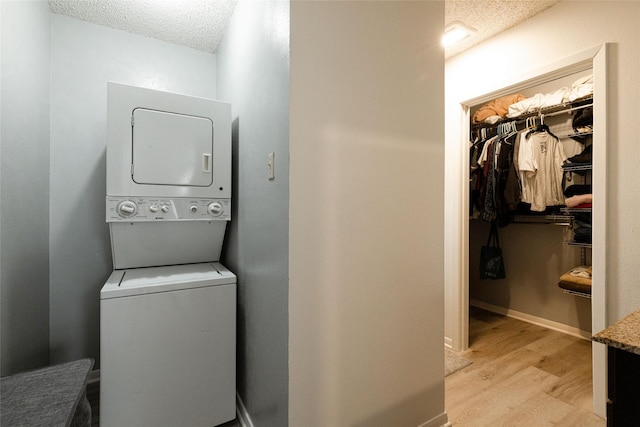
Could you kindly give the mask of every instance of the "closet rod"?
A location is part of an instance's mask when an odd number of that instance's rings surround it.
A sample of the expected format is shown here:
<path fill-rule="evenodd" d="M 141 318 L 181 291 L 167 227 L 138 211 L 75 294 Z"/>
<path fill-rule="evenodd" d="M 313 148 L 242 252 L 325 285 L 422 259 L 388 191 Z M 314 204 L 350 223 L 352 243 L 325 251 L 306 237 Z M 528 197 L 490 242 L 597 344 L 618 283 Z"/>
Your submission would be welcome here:
<path fill-rule="evenodd" d="M 571 112 L 577 110 L 589 107 L 590 107 L 594 104 L 590 103 L 592 104 L 587 104 L 571 108 L 568 109 L 555 112 L 544 114 L 541 113 L 540 116 L 542 118 L 546 116 L 553 116 Z"/>

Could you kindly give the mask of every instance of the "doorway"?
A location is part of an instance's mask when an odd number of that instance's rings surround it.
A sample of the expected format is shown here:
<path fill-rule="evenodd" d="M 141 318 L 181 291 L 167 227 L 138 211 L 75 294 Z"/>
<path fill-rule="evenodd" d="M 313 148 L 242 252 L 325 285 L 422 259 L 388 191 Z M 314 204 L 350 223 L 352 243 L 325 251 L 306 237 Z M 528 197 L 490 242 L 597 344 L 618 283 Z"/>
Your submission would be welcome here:
<path fill-rule="evenodd" d="M 451 191 L 450 218 L 445 225 L 445 234 L 450 256 L 445 267 L 447 282 L 446 299 L 446 321 L 449 325 L 444 343 L 459 352 L 468 348 L 469 296 L 469 196 L 468 175 L 469 153 L 468 147 L 470 110 L 472 106 L 483 104 L 499 97 L 585 70 L 592 69 L 594 82 L 594 102 L 593 145 L 593 193 L 597 195 L 597 202 L 593 208 L 593 244 L 592 251 L 593 265 L 591 310 L 592 314 L 591 329 L 594 333 L 606 328 L 606 289 L 605 285 L 606 271 L 606 150 L 607 128 L 607 43 L 576 54 L 524 75 L 513 82 L 486 93 L 460 100 L 456 119 L 459 129 L 447 129 L 446 155 L 448 159 L 447 188 Z M 593 404 L 595 413 L 604 418 L 606 413 L 606 347 L 599 344 L 593 344 Z"/>

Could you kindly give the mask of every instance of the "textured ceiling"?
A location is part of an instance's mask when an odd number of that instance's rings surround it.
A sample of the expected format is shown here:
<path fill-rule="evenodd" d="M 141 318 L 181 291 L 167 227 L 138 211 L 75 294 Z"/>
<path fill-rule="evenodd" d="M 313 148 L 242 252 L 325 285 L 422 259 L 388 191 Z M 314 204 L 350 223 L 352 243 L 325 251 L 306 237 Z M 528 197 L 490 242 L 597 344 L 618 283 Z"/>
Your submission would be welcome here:
<path fill-rule="evenodd" d="M 186 46 L 203 51 L 215 53 L 225 33 L 237 0 L 49 0 L 50 11 L 85 21 Z M 495 35 L 512 27 L 559 2 L 561 0 L 445 0 L 445 25 L 458 20 L 478 30 L 473 37 L 445 50 L 445 56 L 449 58 Z"/>
<path fill-rule="evenodd" d="M 235 8 L 236 0 L 48 0 L 51 12 L 69 16 L 81 20 L 181 45 L 208 52 L 215 53 L 226 32 L 231 16 Z"/>
<path fill-rule="evenodd" d="M 477 33 L 473 36 L 445 50 L 445 57 L 448 58 L 472 47 L 487 39 L 508 29 L 558 3 L 561 0 L 445 0 L 445 26 L 455 21 L 459 21 L 476 29 Z"/>

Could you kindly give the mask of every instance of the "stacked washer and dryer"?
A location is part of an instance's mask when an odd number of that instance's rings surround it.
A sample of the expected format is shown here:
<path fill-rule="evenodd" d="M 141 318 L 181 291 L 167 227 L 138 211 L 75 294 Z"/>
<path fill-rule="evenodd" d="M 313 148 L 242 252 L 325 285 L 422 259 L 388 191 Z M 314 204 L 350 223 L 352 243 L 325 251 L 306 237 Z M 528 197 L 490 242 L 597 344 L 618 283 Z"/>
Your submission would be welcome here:
<path fill-rule="evenodd" d="M 236 296 L 236 276 L 219 263 L 226 225 L 231 216 L 231 108 L 227 103 L 129 86 L 110 82 L 108 86 L 108 125 L 106 217 L 110 230 L 114 270 L 100 293 L 101 348 L 100 425 L 104 427 L 163 426 L 215 426 L 235 418 Z"/>

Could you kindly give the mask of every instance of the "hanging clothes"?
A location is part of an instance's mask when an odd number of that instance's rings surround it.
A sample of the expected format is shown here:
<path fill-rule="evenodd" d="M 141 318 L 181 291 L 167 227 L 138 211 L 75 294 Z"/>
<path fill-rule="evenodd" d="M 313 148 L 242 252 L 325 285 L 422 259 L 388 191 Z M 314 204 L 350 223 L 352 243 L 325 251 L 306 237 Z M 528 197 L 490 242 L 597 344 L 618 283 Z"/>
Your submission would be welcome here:
<path fill-rule="evenodd" d="M 483 210 L 484 204 L 487 176 L 486 166 L 487 164 L 487 151 L 496 138 L 496 135 L 488 135 L 484 128 L 481 133 L 480 130 L 474 141 L 470 147 L 470 157 L 471 161 L 470 168 L 470 216 L 473 218 L 479 218 Z"/>
<path fill-rule="evenodd" d="M 543 213 L 554 214 L 565 205 L 564 187 L 573 184 L 573 173 L 582 175 L 581 169 L 563 167 L 586 159 L 585 138 L 579 134 L 564 135 L 562 141 L 553 134 L 544 122 L 545 116 L 554 116 L 564 111 L 564 89 L 550 94 L 536 109 L 544 107 L 554 108 L 551 112 L 538 111 L 535 115 L 527 109 L 527 118 L 507 120 L 501 115 L 496 123 L 486 121 L 482 125 L 475 119 L 471 130 L 476 139 L 470 145 L 471 166 L 470 170 L 471 198 L 470 217 L 498 223 L 501 227 L 507 225 L 519 214 L 530 215 Z M 566 112 L 577 111 L 588 116 L 591 99 L 576 101 L 577 106 L 571 106 Z M 575 129 L 583 124 L 574 120 L 569 125 Z M 567 123 L 558 126 L 562 136 Z M 489 132 L 496 136 L 488 137 Z"/>
<path fill-rule="evenodd" d="M 522 201 L 531 204 L 531 211 L 542 212 L 549 206 L 558 206 L 564 204 L 564 199 L 562 181 L 563 175 L 562 164 L 566 159 L 563 147 L 558 138 L 545 129 L 540 131 L 528 131 L 520 141 L 518 159 L 518 169 L 522 186 Z"/>
<path fill-rule="evenodd" d="M 472 160 L 471 172 L 471 185 L 472 207 L 477 209 L 479 217 L 488 222 L 496 222 L 501 226 L 508 225 L 511 217 L 507 202 L 504 196 L 507 180 L 512 162 L 515 132 L 501 133 L 484 141 L 481 150 L 476 146 L 475 151 L 480 151 L 475 165 Z M 471 217 L 476 217 L 474 210 Z"/>
<path fill-rule="evenodd" d="M 497 217 L 497 212 L 495 200 L 496 190 L 496 173 L 495 169 L 496 159 L 496 155 L 495 151 L 499 147 L 495 140 L 492 142 L 487 144 L 488 148 L 487 151 L 487 160 L 484 165 L 484 170 L 483 170 L 486 183 L 484 191 L 484 195 L 482 215 L 482 220 L 489 222 L 494 222 Z"/>
<path fill-rule="evenodd" d="M 496 160 L 495 168 L 496 178 L 496 188 L 495 201 L 497 209 L 497 221 L 499 226 L 503 227 L 512 221 L 512 213 L 513 209 L 510 208 L 510 202 L 507 196 L 510 184 L 509 179 L 510 171 L 513 164 L 515 141 L 517 138 L 517 133 L 516 131 L 503 135 L 499 142 L 500 146 Z M 519 186 L 516 182 L 518 188 Z"/>
<path fill-rule="evenodd" d="M 518 168 L 518 156 L 520 144 L 520 140 L 524 132 L 518 132 L 514 139 L 513 153 L 505 185 L 504 195 L 508 210 L 511 212 L 517 211 L 519 203 L 521 202 L 522 191 Z"/>

